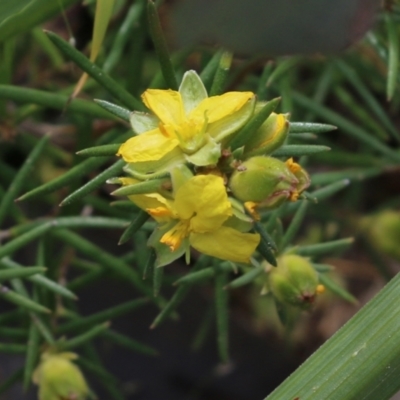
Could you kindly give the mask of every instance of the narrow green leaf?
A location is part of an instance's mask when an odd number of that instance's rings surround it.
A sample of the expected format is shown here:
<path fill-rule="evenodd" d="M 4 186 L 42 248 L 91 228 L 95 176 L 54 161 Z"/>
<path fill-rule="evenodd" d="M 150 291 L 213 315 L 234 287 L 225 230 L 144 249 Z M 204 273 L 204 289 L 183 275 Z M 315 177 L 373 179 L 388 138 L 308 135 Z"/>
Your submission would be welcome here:
<path fill-rule="evenodd" d="M 342 190 L 350 184 L 350 180 L 348 179 L 344 179 L 339 181 L 338 181 L 326 186 L 311 192 L 311 196 L 317 200 L 317 201 L 321 201 L 326 199 L 332 196 L 338 192 Z"/>
<path fill-rule="evenodd" d="M 317 272 L 324 273 L 333 271 L 335 268 L 336 267 L 326 264 L 312 263 L 313 267 Z"/>
<path fill-rule="evenodd" d="M 140 210 L 137 214 L 135 218 L 123 233 L 118 243 L 120 245 L 127 242 L 127 241 L 131 239 L 134 235 L 143 225 L 149 218 L 149 213 L 148 215 L 146 211 Z"/>
<path fill-rule="evenodd" d="M 113 319 L 117 318 L 126 314 L 132 311 L 149 303 L 149 300 L 145 298 L 141 298 L 126 302 L 99 312 L 90 315 L 86 317 L 82 317 L 76 318 L 61 325 L 57 330 L 57 334 L 63 334 L 71 332 L 76 331 L 84 330 L 94 325 Z"/>
<path fill-rule="evenodd" d="M 364 104 L 360 102 L 358 98 L 353 95 L 350 90 L 346 90 L 343 86 L 336 85 L 334 89 L 334 93 L 346 110 L 348 112 L 354 115 L 359 122 L 361 124 L 374 133 L 376 137 L 383 141 L 387 141 L 391 138 L 387 133 L 385 128 L 379 123 L 374 115 L 366 108 Z"/>
<path fill-rule="evenodd" d="M 214 79 L 215 75 L 217 69 L 220 64 L 220 60 L 222 56 L 224 50 L 220 50 L 215 52 L 215 53 L 207 64 L 201 72 L 200 77 L 203 83 L 206 88 L 210 88 Z"/>
<path fill-rule="evenodd" d="M 223 290 L 227 283 L 227 279 L 226 274 L 220 273 L 215 277 L 215 289 L 214 293 L 215 299 L 216 319 L 218 352 L 221 362 L 226 363 L 229 361 L 229 352 L 228 323 L 229 319 L 228 298 L 228 291 Z"/>
<path fill-rule="evenodd" d="M 163 267 L 153 268 L 153 296 L 156 297 L 159 295 L 163 280 L 164 273 L 164 269 Z"/>
<path fill-rule="evenodd" d="M 94 102 L 104 109 L 108 111 L 112 114 L 120 118 L 125 121 L 129 122 L 130 120 L 130 116 L 131 112 L 128 110 L 115 104 L 102 100 L 98 99 L 94 99 Z"/>
<path fill-rule="evenodd" d="M 343 180 L 343 179 L 347 179 L 351 181 L 360 181 L 374 177 L 378 176 L 383 172 L 384 168 L 374 167 L 372 168 L 367 168 L 351 169 L 339 171 L 326 172 L 318 173 L 312 175 L 312 182 L 313 186 L 324 185 Z"/>
<path fill-rule="evenodd" d="M 70 339 L 63 342 L 58 342 L 58 346 L 60 350 L 70 350 L 80 346 L 92 340 L 96 337 L 103 333 L 103 331 L 108 329 L 111 323 L 107 322 L 100 325 L 94 327 L 82 334 Z"/>
<path fill-rule="evenodd" d="M 248 138 L 253 132 L 257 131 L 266 120 L 277 107 L 281 99 L 276 97 L 274 100 L 268 101 L 262 109 L 255 115 L 250 118 L 250 119 L 240 131 L 236 134 L 230 145 L 231 145 L 232 151 L 244 145 L 248 139 Z"/>
<path fill-rule="evenodd" d="M 214 320 L 215 308 L 213 304 L 211 304 L 201 323 L 197 333 L 193 340 L 191 347 L 193 351 L 197 351 L 201 348 L 204 343 L 207 336 L 209 334 L 213 324 Z"/>
<path fill-rule="evenodd" d="M 169 54 L 168 49 L 164 35 L 161 26 L 156 6 L 153 1 L 149 0 L 148 2 L 147 9 L 149 28 L 150 33 L 160 65 L 165 81 L 169 88 L 173 90 L 178 90 L 178 84 L 175 73 Z"/>
<path fill-rule="evenodd" d="M 277 80 L 284 74 L 288 72 L 288 71 L 299 63 L 299 58 L 297 57 L 289 57 L 289 58 L 281 60 L 276 67 L 272 72 L 269 77 L 266 83 L 267 87 Z"/>
<path fill-rule="evenodd" d="M 0 336 L 3 337 L 10 337 L 14 339 L 26 339 L 28 334 L 27 330 L 22 328 L 18 328 L 2 326 L 0 328 Z"/>
<path fill-rule="evenodd" d="M 155 262 L 157 258 L 157 255 L 154 249 L 152 248 L 150 248 L 148 252 L 148 256 L 145 265 L 144 263 L 143 274 L 142 273 L 144 281 L 147 277 L 152 275 L 155 267 Z M 139 260 L 140 262 L 140 258 L 139 256 Z"/>
<path fill-rule="evenodd" d="M 51 346 L 55 345 L 55 340 L 50 329 L 43 321 L 39 315 L 35 313 L 30 313 L 31 320 L 32 320 L 45 341 Z"/>
<path fill-rule="evenodd" d="M 97 157 L 106 156 L 108 157 L 115 156 L 119 149 L 121 145 L 121 143 L 117 143 L 115 144 L 111 144 L 99 146 L 96 146 L 84 149 L 77 152 L 76 154 L 80 156 Z"/>
<path fill-rule="evenodd" d="M 212 96 L 220 95 L 224 90 L 225 85 L 227 80 L 233 57 L 232 53 L 226 51 L 223 52 L 214 76 L 212 85 L 209 94 L 210 98 Z"/>
<path fill-rule="evenodd" d="M 61 0 L 57 1 L 39 0 L 34 1 L 24 0 L 23 1 L 9 0 L 9 1 L 0 1 L 0 13 L 1 17 L 0 24 L 0 41 L 3 41 L 23 32 L 27 32 L 34 27 L 49 19 L 59 13 L 65 8 L 77 2 L 77 0 Z"/>
<path fill-rule="evenodd" d="M 389 400 L 400 388 L 400 381 L 397 376 L 400 366 L 400 309 L 398 298 L 400 287 L 400 275 L 397 275 L 380 293 L 365 306 L 333 336 L 326 342 L 282 384 L 271 394 L 266 398 L 270 400 L 293 399 L 297 397 L 302 400 L 313 399 L 346 400 L 354 399 L 373 400 Z"/>
<path fill-rule="evenodd" d="M 112 374 L 109 373 L 101 364 L 90 361 L 82 357 L 77 360 L 77 364 L 98 378 L 98 381 L 104 388 L 108 393 L 110 397 L 106 397 L 115 400 L 126 400 L 126 397 L 122 393 L 120 387 L 121 386 Z"/>
<path fill-rule="evenodd" d="M 333 125 L 319 123 L 303 122 L 291 122 L 290 124 L 289 133 L 302 133 L 306 132 L 311 133 L 316 133 L 316 134 L 329 132 L 335 130 L 337 130 L 337 127 Z"/>
<path fill-rule="evenodd" d="M 321 284 L 322 284 L 329 290 L 341 298 L 354 304 L 358 304 L 358 300 L 345 289 L 329 277 L 327 275 L 320 273 L 319 276 L 319 280 Z"/>
<path fill-rule="evenodd" d="M 222 262 L 222 263 L 212 267 L 204 268 L 199 271 L 192 272 L 187 274 L 181 278 L 174 282 L 174 285 L 189 284 L 201 283 L 210 279 L 214 277 L 219 273 L 226 272 L 232 272 L 233 268 L 232 264 L 228 262 Z"/>
<path fill-rule="evenodd" d="M 272 156 L 277 157 L 298 157 L 308 155 L 317 154 L 315 153 L 330 151 L 330 147 L 325 146 L 321 145 L 285 145 L 276 150 L 272 154 Z"/>
<path fill-rule="evenodd" d="M 191 285 L 187 284 L 186 285 L 182 285 L 176 290 L 174 294 L 165 306 L 157 316 L 154 320 L 150 326 L 150 329 L 154 329 L 158 326 L 170 316 L 184 299 L 191 289 Z"/>
<path fill-rule="evenodd" d="M 337 113 L 297 92 L 293 91 L 293 99 L 299 104 L 307 109 L 314 111 L 319 116 L 333 123 L 345 132 L 370 148 L 386 156 L 392 160 L 398 162 L 400 161 L 400 155 L 378 140 L 366 131 L 357 125 L 343 117 Z"/>
<path fill-rule="evenodd" d="M 103 70 L 109 72 L 117 65 L 125 61 L 125 58 L 122 62 L 121 57 L 124 56 L 124 52 L 127 43 L 135 42 L 132 47 L 136 48 L 135 44 L 139 45 L 139 50 L 143 42 L 142 36 L 141 34 L 144 29 L 142 22 L 142 19 L 145 8 L 145 1 L 141 0 L 132 4 L 129 9 L 121 25 L 120 24 L 112 45 L 108 50 L 108 53 L 105 61 L 103 65 Z M 136 69 L 132 71 L 131 64 L 128 68 L 130 74 L 134 76 L 135 79 L 140 80 L 139 74 L 135 73 Z M 136 59 L 142 54 L 134 54 L 132 57 Z M 132 49 L 131 47 L 128 52 L 132 53 Z M 136 38 L 133 42 L 131 38 Z M 141 60 L 137 60 L 138 64 Z M 127 86 L 130 87 L 129 83 Z"/>
<path fill-rule="evenodd" d="M 22 307 L 28 310 L 43 313 L 50 313 L 49 309 L 37 303 L 30 299 L 15 292 L 11 290 L 6 286 L 0 285 L 0 297 L 14 304 Z"/>
<path fill-rule="evenodd" d="M 114 256 L 80 236 L 72 232 L 65 230 L 58 230 L 53 232 L 57 238 L 67 243 L 78 250 L 83 254 L 85 254 L 118 275 L 125 280 L 132 283 L 140 292 L 150 297 L 152 296 L 152 290 L 142 280 L 134 269 L 118 257 Z"/>
<path fill-rule="evenodd" d="M 0 224 L 2 223 L 5 217 L 8 213 L 11 205 L 17 195 L 26 184 L 29 179 L 28 176 L 30 174 L 34 164 L 42 154 L 45 147 L 49 140 L 49 136 L 45 135 L 37 144 L 32 150 L 26 159 L 24 163 L 17 173 L 8 189 L 2 198 L 0 204 Z"/>
<path fill-rule="evenodd" d="M 29 199 L 40 196 L 40 195 L 53 192 L 68 185 L 69 184 L 78 180 L 88 173 L 96 169 L 106 163 L 109 158 L 107 157 L 98 157 L 94 158 L 91 158 L 84 161 L 72 168 L 61 176 L 34 189 L 26 193 L 16 200 L 21 201 Z"/>
<path fill-rule="evenodd" d="M 112 330 L 107 330 L 103 332 L 103 336 L 118 345 L 131 351 L 135 353 L 139 353 L 144 354 L 151 356 L 156 356 L 159 354 L 158 351 L 149 346 L 146 345 L 131 338 L 116 332 Z"/>
<path fill-rule="evenodd" d="M 44 235 L 52 226 L 51 222 L 47 223 L 43 223 L 38 226 L 8 242 L 0 247 L 0 259 L 11 254 L 20 248 L 24 246 L 34 240 Z"/>
<path fill-rule="evenodd" d="M 399 36 L 398 25 L 394 19 L 391 13 L 387 12 L 385 15 L 385 19 L 388 36 L 388 66 L 387 89 L 387 98 L 389 102 L 395 93 L 398 76 L 399 58 Z"/>
<path fill-rule="evenodd" d="M 313 257 L 318 256 L 332 252 L 338 252 L 342 251 L 346 249 L 353 244 L 355 238 L 344 238 L 346 239 L 341 239 L 328 242 L 311 245 L 299 246 L 295 248 L 296 254 L 303 256 L 308 256 Z"/>
<path fill-rule="evenodd" d="M 25 87 L 20 87 L 9 85 L 0 85 L 0 99 L 12 100 L 24 104 L 36 104 L 41 106 L 64 111 L 68 104 L 67 112 L 77 113 L 96 118 L 113 119 L 109 112 L 105 111 L 99 106 L 91 101 L 80 99 L 74 99 L 69 103 L 69 97 L 65 95 L 53 93 L 49 93 L 44 91 Z"/>
<path fill-rule="evenodd" d="M 43 273 L 47 270 L 43 267 L 23 267 L 21 268 L 16 268 L 5 270 L 0 271 L 0 281 L 8 280 L 18 278 L 27 278 L 31 276 L 31 275 Z"/>
<path fill-rule="evenodd" d="M 160 179 L 154 179 L 130 185 L 127 185 L 120 188 L 111 193 L 114 196 L 127 196 L 139 194 L 144 194 L 157 192 L 162 189 L 163 185 L 171 180 L 168 178 L 162 178 Z"/>
<path fill-rule="evenodd" d="M 318 136 L 312 133 L 292 133 L 288 135 L 291 140 L 291 143 L 294 139 L 295 141 L 300 140 L 315 140 L 319 137 Z"/>
<path fill-rule="evenodd" d="M 267 261 L 273 266 L 277 266 L 277 262 L 273 253 L 277 248 L 277 247 L 274 241 L 268 233 L 261 223 L 256 221 L 254 224 L 254 228 L 256 232 L 260 234 L 260 243 L 257 249 L 260 253 L 265 259 Z"/>
<path fill-rule="evenodd" d="M 80 200 L 88 194 L 102 186 L 107 180 L 120 174 L 125 164 L 125 160 L 119 160 L 111 166 L 99 174 L 94 178 L 78 189 L 73 192 L 62 201 L 59 206 L 63 206 L 68 205 Z"/>
<path fill-rule="evenodd" d="M 68 287 L 70 290 L 77 291 L 82 288 L 87 286 L 91 283 L 94 282 L 104 276 L 106 272 L 107 271 L 103 269 L 99 269 L 97 270 L 93 270 L 81 275 L 68 283 Z"/>
<path fill-rule="evenodd" d="M 144 108 L 143 104 L 128 92 L 113 79 L 96 65 L 92 63 L 89 59 L 82 54 L 67 42 L 55 34 L 51 32 L 46 31 L 46 33 L 50 39 L 64 55 L 76 63 L 80 68 L 94 79 L 107 90 L 124 105 L 130 109 L 134 109 L 143 110 Z"/>
<path fill-rule="evenodd" d="M 23 224 L 14 226 L 7 231 L 8 235 L 4 237 L 15 237 L 33 230 L 33 229 L 48 223 L 53 228 L 94 228 L 121 229 L 126 228 L 130 221 L 127 219 L 92 216 L 88 217 L 80 216 L 74 216 L 72 217 L 61 217 L 53 219 L 49 218 L 45 218 L 29 223 L 23 223 Z"/>
<path fill-rule="evenodd" d="M 139 211 L 139 209 L 132 201 L 128 200 L 117 200 L 110 203 L 109 204 L 110 206 L 114 208 L 122 211 L 126 211 L 128 213 L 135 213 Z"/>
<path fill-rule="evenodd" d="M 361 79 L 354 68 L 349 65 L 342 60 L 335 60 L 335 64 L 348 80 L 363 99 L 366 104 L 371 111 L 386 128 L 398 142 L 400 139 L 400 135 L 398 131 L 391 121 L 383 108 L 371 92 L 367 86 Z"/>
<path fill-rule="evenodd" d="M 235 279 L 227 284 L 224 289 L 234 289 L 248 284 L 254 282 L 255 279 L 262 274 L 265 270 L 264 266 L 259 266 L 257 267 L 252 269 L 245 273 L 241 276 Z"/>
<path fill-rule="evenodd" d="M 290 225 L 288 226 L 284 235 L 281 242 L 281 249 L 285 249 L 292 241 L 299 230 L 302 224 L 307 210 L 308 204 L 308 202 L 303 200 L 300 205 L 296 212 L 296 213 L 291 221 Z"/>
<path fill-rule="evenodd" d="M 39 343 L 40 335 L 38 330 L 36 326 L 32 320 L 30 326 L 28 340 L 27 345 L 27 349 L 24 369 L 23 382 L 24 391 L 28 390 L 32 380 L 32 375 L 37 363 L 39 356 Z"/>
<path fill-rule="evenodd" d="M 0 353 L 17 354 L 22 354 L 26 352 L 27 350 L 27 346 L 22 344 L 2 343 L 0 343 Z"/>

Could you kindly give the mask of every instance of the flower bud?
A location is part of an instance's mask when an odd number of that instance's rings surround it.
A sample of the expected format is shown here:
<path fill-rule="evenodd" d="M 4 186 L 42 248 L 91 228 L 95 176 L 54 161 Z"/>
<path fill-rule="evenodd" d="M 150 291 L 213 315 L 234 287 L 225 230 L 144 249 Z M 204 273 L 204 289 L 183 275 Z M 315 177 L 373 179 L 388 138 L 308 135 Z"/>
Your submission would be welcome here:
<path fill-rule="evenodd" d="M 317 274 L 311 264 L 307 259 L 297 255 L 289 255 L 284 255 L 278 259 L 278 266 L 270 270 L 268 279 L 269 289 L 275 297 L 280 302 L 305 309 L 310 308 L 314 301 L 317 293 L 322 291 L 320 285 L 318 285 L 318 279 Z"/>
<path fill-rule="evenodd" d="M 83 376 L 80 370 L 71 360 L 76 359 L 77 355 L 69 352 L 59 353 L 46 353 L 42 355 L 40 364 L 35 371 L 33 376 L 33 380 L 39 387 L 39 400 L 83 400 L 87 398 L 89 394 L 89 389 Z"/>
<path fill-rule="evenodd" d="M 264 154 L 269 154 L 284 144 L 285 140 L 286 140 L 289 128 L 289 122 L 285 114 L 280 114 L 272 113 L 256 132 L 249 138 L 245 145 L 244 152 L 247 156 L 252 156 Z M 256 106 L 256 113 L 258 107 Z"/>
<path fill-rule="evenodd" d="M 252 202 L 259 203 L 258 205 L 262 207 L 272 208 L 278 206 L 296 192 L 299 181 L 291 171 L 286 163 L 274 158 L 261 156 L 253 157 L 241 164 L 233 174 L 230 180 L 229 185 L 235 197 L 244 202 Z"/>
<path fill-rule="evenodd" d="M 400 231 L 400 211 L 386 210 L 372 216 L 363 218 L 361 221 L 361 227 L 371 243 L 377 250 L 400 261 L 400 249 L 399 245 Z"/>

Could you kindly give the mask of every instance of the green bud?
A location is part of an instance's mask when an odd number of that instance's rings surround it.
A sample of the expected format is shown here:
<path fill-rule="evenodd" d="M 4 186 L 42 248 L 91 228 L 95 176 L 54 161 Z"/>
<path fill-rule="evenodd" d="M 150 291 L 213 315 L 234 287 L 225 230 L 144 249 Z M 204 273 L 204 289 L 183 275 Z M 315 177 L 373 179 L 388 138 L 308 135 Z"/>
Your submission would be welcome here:
<path fill-rule="evenodd" d="M 261 156 L 257 156 L 251 158 L 240 165 L 232 175 L 229 184 L 229 186 L 236 198 L 244 202 L 256 202 L 261 207 L 272 208 L 277 206 L 290 197 L 295 193 L 299 181 L 291 171 L 286 163 L 274 158 Z"/>
<path fill-rule="evenodd" d="M 247 157 L 264 154 L 269 154 L 284 144 L 289 130 L 289 122 L 285 114 L 280 114 L 272 113 L 256 132 L 249 138 L 245 145 L 244 152 Z M 256 113 L 258 107 L 256 106 Z"/>
<path fill-rule="evenodd" d="M 40 363 L 33 375 L 33 382 L 39 386 L 39 400 L 83 400 L 87 398 L 89 394 L 89 389 L 83 376 L 79 368 L 71 361 L 77 358 L 76 354 L 68 352 L 58 353 L 49 353 L 47 352 L 42 355 Z"/>
<path fill-rule="evenodd" d="M 371 243 L 377 250 L 400 261 L 400 249 L 399 245 L 400 231 L 400 211 L 386 210 L 372 216 L 363 218 L 361 221 L 361 229 L 365 232 Z"/>
<path fill-rule="evenodd" d="M 283 256 L 278 259 L 278 266 L 270 270 L 268 278 L 268 282 L 269 288 L 273 295 L 282 303 L 287 304 L 305 309 L 310 308 L 314 301 L 317 293 L 322 291 L 323 287 L 318 284 L 318 277 L 316 272 L 309 261 L 301 256 L 288 254 Z"/>

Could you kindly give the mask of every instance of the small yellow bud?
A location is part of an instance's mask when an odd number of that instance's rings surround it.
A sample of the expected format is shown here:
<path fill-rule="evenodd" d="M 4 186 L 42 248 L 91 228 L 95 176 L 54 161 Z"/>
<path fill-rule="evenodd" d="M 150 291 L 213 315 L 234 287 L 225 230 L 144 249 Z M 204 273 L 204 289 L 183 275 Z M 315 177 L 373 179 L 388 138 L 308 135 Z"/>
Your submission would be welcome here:
<path fill-rule="evenodd" d="M 248 138 L 244 150 L 246 157 L 264 154 L 270 154 L 275 150 L 284 144 L 285 140 L 286 140 L 289 128 L 289 122 L 285 114 L 280 114 L 272 113 L 256 132 Z M 256 106 L 255 113 L 265 105 L 261 104 Z"/>
<path fill-rule="evenodd" d="M 42 355 L 40 363 L 33 375 L 33 382 L 39 386 L 39 400 L 84 400 L 88 397 L 89 389 L 83 376 L 80 370 L 72 361 L 77 358 L 76 354 L 68 352 L 60 353 L 49 353 L 47 352 Z"/>

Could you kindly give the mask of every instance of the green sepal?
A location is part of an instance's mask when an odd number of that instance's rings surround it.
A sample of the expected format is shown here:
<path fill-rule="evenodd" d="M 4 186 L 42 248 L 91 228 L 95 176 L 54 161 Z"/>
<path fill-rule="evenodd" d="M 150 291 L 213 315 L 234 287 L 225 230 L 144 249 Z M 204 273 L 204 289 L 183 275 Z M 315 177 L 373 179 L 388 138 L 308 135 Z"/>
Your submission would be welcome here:
<path fill-rule="evenodd" d="M 207 92 L 202 81 L 198 75 L 194 70 L 190 70 L 185 73 L 183 77 L 182 81 L 179 87 L 179 91 L 182 97 L 184 107 L 186 114 L 188 114 L 199 105 L 202 101 L 208 97 Z"/>
<path fill-rule="evenodd" d="M 150 114 L 142 112 L 135 111 L 129 114 L 129 119 L 130 123 L 133 130 L 136 134 L 141 134 L 145 132 L 150 131 L 158 127 L 159 121 L 157 117 Z"/>
<path fill-rule="evenodd" d="M 172 184 L 173 192 L 174 196 L 179 189 L 179 188 L 191 178 L 193 177 L 193 173 L 192 172 L 186 165 L 182 164 L 171 169 L 170 173 Z"/>
<path fill-rule="evenodd" d="M 207 135 L 207 140 L 205 145 L 201 147 L 198 151 L 192 154 L 185 154 L 185 157 L 188 162 L 196 166 L 203 166 L 216 165 L 221 155 L 221 145 L 214 140 L 214 139 Z"/>

